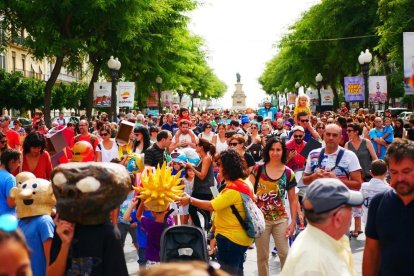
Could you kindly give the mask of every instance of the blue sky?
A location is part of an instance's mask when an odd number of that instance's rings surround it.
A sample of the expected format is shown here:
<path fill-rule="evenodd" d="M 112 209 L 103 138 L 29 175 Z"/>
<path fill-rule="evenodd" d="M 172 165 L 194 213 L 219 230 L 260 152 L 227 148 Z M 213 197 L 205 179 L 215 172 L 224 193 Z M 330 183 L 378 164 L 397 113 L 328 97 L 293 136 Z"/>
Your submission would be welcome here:
<path fill-rule="evenodd" d="M 288 31 L 288 27 L 298 20 L 303 12 L 319 2 L 318 0 L 216 0 L 204 0 L 202 5 L 196 10 L 191 13 L 190 29 L 196 34 L 204 38 L 208 51 L 208 62 L 219 78 L 227 84 L 228 90 L 220 102 L 226 108 L 231 106 L 231 96 L 235 89 L 236 73 L 240 73 L 244 91 L 247 96 L 247 106 L 257 107 L 257 103 L 267 96 L 257 81 L 264 69 L 266 63 L 278 52 L 274 46 L 283 35 Z"/>

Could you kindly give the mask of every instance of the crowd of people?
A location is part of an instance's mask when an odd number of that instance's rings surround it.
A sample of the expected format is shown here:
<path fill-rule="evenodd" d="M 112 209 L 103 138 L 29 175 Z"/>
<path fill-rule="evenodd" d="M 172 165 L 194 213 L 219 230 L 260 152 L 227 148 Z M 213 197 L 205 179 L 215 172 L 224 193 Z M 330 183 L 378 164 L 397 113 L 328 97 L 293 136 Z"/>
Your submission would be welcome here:
<path fill-rule="evenodd" d="M 90 119 L 85 116 L 66 122 L 62 112 L 48 129 L 44 124 L 41 112 L 35 112 L 32 132 L 26 133 L 19 122 L 14 122 L 14 129 L 9 128 L 10 116 L 0 115 L 0 215 L 16 215 L 16 200 L 11 190 L 19 185 L 15 176 L 23 172 L 31 172 L 35 178 L 56 182 L 53 178 L 55 166 L 66 163 L 91 161 L 121 164 L 131 173 L 133 185 L 140 185 L 139 175 L 166 162 L 172 169 L 172 174 L 180 173 L 186 193 L 168 208 L 176 209 L 167 225 L 182 223 L 204 228 L 210 232 L 210 255 L 215 257 L 225 271 L 233 275 L 243 275 L 246 250 L 256 247 L 258 276 L 269 275 L 270 236 L 274 239 L 275 247 L 271 252 L 279 257 L 283 275 L 304 275 L 308 273 L 322 275 L 355 275 L 348 236 L 356 238 L 366 230 L 366 242 L 363 264 L 363 275 L 414 275 L 413 267 L 409 263 L 410 249 L 414 242 L 409 232 L 414 221 L 414 120 L 410 120 L 410 128 L 404 129 L 404 122 L 385 111 L 385 117 L 377 116 L 363 108 L 351 113 L 344 102 L 337 112 L 311 113 L 307 96 L 302 95 L 297 98 L 296 108 L 275 109 L 268 101 L 257 113 L 252 110 L 242 113 L 223 111 L 205 111 L 192 114 L 186 108 L 157 116 L 143 114 L 139 112 L 120 113 L 118 122 L 110 122 L 108 114 L 100 113 Z M 75 265 L 62 267 L 62 259 L 67 258 L 73 241 L 74 224 L 70 219 L 60 220 L 54 209 L 39 225 L 45 225 L 35 244 L 25 232 L 26 217 L 18 217 L 23 236 L 17 229 L 7 230 L 0 224 L 0 256 L 11 246 L 20 247 L 21 269 L 31 269 L 35 275 L 54 275 L 76 271 Z M 108 217 L 122 248 L 129 233 L 137 250 L 138 262 L 142 270 L 155 266 L 160 262 L 160 241 L 166 210 L 155 212 L 147 209 L 144 203 L 136 198 L 137 192 L 132 190 Z M 234 207 L 242 218 L 246 217 L 241 194 L 251 198 L 264 215 L 265 229 L 261 236 L 255 239 L 248 236 L 234 212 Z M 66 146 L 60 152 L 53 152 L 49 135 L 63 130 Z M 118 130 L 125 120 L 134 126 L 125 141 L 116 140 Z M 50 252 L 55 234 L 60 238 L 66 254 L 54 253 L 52 262 Z M 0 262 L 0 276 L 5 270 L 2 256 Z M 124 265 L 118 265 L 120 275 L 126 271 Z M 28 248 L 24 240 L 24 234 L 29 244 L 38 248 Z M 199 213 L 204 214 L 205 226 L 200 220 Z M 100 263 L 111 260 L 103 258 Z M 354 227 L 350 229 L 352 218 Z"/>

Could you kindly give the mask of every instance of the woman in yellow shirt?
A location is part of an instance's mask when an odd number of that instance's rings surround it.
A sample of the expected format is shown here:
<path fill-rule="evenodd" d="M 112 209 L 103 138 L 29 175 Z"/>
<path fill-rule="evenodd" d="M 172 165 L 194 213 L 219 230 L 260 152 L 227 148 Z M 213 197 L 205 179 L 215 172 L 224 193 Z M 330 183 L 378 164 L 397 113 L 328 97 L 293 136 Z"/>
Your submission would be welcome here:
<path fill-rule="evenodd" d="M 201 209 L 215 212 L 214 227 L 215 225 L 215 234 L 218 251 L 217 259 L 223 270 L 233 275 L 243 275 L 243 271 L 244 255 L 249 246 L 254 241 L 247 234 L 233 213 L 230 206 L 234 205 L 244 220 L 246 216 L 241 195 L 241 192 L 253 197 L 252 189 L 252 185 L 246 178 L 248 175 L 247 164 L 237 152 L 233 149 L 228 149 L 221 152 L 218 158 L 217 164 L 219 168 L 219 172 L 225 180 L 226 186 L 217 197 L 210 201 L 193 198 L 185 194 L 179 202 L 183 205 L 191 204 Z"/>

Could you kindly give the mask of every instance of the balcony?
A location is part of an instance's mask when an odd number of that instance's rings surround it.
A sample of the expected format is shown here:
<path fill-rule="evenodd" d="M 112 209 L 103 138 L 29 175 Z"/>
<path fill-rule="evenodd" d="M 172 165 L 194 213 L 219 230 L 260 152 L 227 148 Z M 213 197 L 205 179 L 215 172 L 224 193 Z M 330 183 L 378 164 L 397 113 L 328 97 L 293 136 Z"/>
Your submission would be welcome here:
<path fill-rule="evenodd" d="M 20 72 L 23 76 L 24 77 L 28 78 L 32 78 L 40 80 L 45 80 L 45 75 L 43 74 L 32 71 L 25 70 L 19 69 L 15 69 L 14 72 Z"/>

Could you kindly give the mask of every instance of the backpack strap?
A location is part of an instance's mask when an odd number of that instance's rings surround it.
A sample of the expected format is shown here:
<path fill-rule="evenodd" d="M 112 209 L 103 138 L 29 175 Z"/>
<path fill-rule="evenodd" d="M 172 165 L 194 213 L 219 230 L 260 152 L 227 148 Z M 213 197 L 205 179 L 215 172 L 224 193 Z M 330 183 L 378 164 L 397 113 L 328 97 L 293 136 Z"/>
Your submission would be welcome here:
<path fill-rule="evenodd" d="M 321 168 L 321 164 L 324 157 L 325 152 L 325 148 L 322 148 L 318 157 L 318 162 L 317 167 L 320 168 Z"/>
<path fill-rule="evenodd" d="M 264 164 L 262 165 L 258 165 L 257 173 L 255 177 L 254 189 L 254 193 L 256 194 L 259 180 L 261 174 L 264 166 Z"/>
<path fill-rule="evenodd" d="M 231 205 L 230 208 L 232 209 L 232 213 L 234 214 L 244 230 L 247 231 L 248 231 L 248 226 L 247 224 L 243 219 L 238 211 L 234 205 Z"/>

